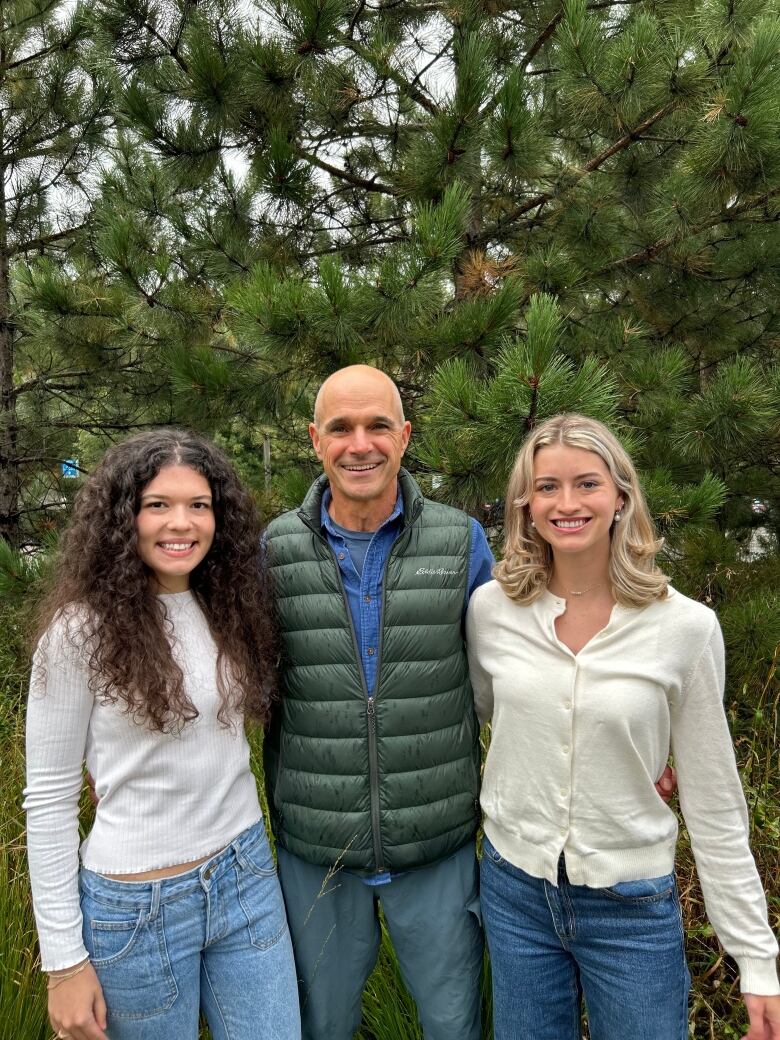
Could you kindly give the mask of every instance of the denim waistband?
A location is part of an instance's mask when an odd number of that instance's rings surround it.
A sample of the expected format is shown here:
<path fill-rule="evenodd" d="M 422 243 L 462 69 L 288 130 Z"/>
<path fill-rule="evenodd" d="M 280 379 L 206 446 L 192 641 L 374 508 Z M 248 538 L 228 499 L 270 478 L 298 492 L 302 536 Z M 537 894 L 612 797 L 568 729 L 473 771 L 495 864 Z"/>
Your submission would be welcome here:
<path fill-rule="evenodd" d="M 266 837 L 263 820 L 245 829 L 220 851 L 186 872 L 158 880 L 122 881 L 110 878 L 81 867 L 79 877 L 80 888 L 98 901 L 115 906 L 139 906 L 169 902 L 188 894 L 195 889 L 209 887 L 220 876 L 230 869 L 236 860 L 243 865 L 244 854 Z"/>

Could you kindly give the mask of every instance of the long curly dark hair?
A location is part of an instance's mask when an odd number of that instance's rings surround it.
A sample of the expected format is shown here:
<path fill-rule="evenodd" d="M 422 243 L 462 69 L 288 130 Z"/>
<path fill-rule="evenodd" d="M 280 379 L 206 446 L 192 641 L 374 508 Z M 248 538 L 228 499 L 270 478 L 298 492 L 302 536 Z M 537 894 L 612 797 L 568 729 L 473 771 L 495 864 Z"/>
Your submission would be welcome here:
<path fill-rule="evenodd" d="M 243 714 L 266 724 L 275 695 L 278 648 L 268 576 L 261 560 L 260 526 L 254 505 L 224 453 L 202 436 L 174 428 L 138 434 L 110 448 L 76 496 L 71 521 L 61 540 L 52 586 L 41 605 L 38 620 L 39 637 L 59 617 L 77 616 L 79 630 L 71 635 L 88 654 L 91 690 L 104 701 L 123 704 L 129 714 L 157 731 L 175 731 L 199 714 L 185 691 L 183 673 L 173 658 L 169 641 L 170 626 L 163 598 L 155 595 L 151 573 L 138 554 L 135 522 L 143 490 L 165 466 L 187 465 L 206 479 L 211 489 L 216 533 L 208 554 L 190 574 L 190 587 L 207 619 L 218 650 L 217 679 L 221 702 L 218 717 L 225 726 Z"/>

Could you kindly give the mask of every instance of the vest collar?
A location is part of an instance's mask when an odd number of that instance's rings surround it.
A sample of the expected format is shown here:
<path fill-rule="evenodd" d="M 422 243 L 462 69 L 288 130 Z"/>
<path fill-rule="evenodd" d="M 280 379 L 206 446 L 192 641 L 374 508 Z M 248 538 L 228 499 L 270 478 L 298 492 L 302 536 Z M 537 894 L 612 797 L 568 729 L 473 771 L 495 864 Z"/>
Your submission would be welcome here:
<path fill-rule="evenodd" d="M 324 492 L 329 485 L 328 477 L 322 473 L 313 483 L 305 497 L 298 514 L 301 520 L 314 532 L 321 535 L 321 505 Z M 415 522 L 423 509 L 424 500 L 422 493 L 413 478 L 405 469 L 400 468 L 398 478 L 403 500 L 403 524 L 405 528 Z"/>

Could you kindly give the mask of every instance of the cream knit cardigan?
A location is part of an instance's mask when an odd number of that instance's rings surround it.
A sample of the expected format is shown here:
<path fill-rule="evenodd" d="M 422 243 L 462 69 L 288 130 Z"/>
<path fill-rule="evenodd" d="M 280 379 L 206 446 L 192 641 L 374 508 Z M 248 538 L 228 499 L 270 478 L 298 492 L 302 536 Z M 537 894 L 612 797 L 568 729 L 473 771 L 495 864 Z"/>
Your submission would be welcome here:
<path fill-rule="evenodd" d="M 708 915 L 724 947 L 738 962 L 743 992 L 768 995 L 780 992 L 775 960 L 779 948 L 768 924 L 765 898 L 748 844 L 747 813 L 723 706 L 724 652 L 722 637 L 714 612 L 670 588 L 669 597 L 640 609 L 615 605 L 608 623 L 576 656 L 557 638 L 554 623 L 567 604 L 547 591 L 535 602 L 522 606 L 509 599 L 495 580 L 473 593 L 467 615 L 467 639 L 476 706 L 481 721 L 493 721 L 481 795 L 485 833 L 501 855 L 515 867 L 555 884 L 559 856 L 563 852 L 570 882 L 600 888 L 673 871 L 678 820 L 653 789 L 672 749 L 678 776 L 680 806 L 690 834 Z"/>

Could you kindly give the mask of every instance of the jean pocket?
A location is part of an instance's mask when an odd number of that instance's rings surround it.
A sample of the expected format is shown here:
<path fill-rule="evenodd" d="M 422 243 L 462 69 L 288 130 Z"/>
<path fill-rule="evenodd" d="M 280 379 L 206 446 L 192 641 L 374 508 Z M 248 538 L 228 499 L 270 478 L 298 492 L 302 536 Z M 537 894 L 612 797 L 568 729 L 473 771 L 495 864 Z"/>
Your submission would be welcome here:
<path fill-rule="evenodd" d="M 490 842 L 487 836 L 483 836 L 482 848 L 483 856 L 487 858 L 497 865 L 502 866 L 506 865 L 506 862 L 500 854 Z"/>
<path fill-rule="evenodd" d="M 664 899 L 675 892 L 675 877 L 673 873 L 660 877 L 621 882 L 601 890 L 607 897 L 620 902 L 629 903 L 641 903 L 656 902 Z"/>
<path fill-rule="evenodd" d="M 263 854 L 255 847 L 241 855 L 245 863 L 236 862 L 236 878 L 238 898 L 249 932 L 251 944 L 258 949 L 265 950 L 275 945 L 287 931 L 287 920 L 279 884 L 269 849 L 268 854 L 268 865 L 264 865 Z M 267 842 L 259 842 L 259 846 L 267 846 Z"/>
<path fill-rule="evenodd" d="M 178 995 L 178 989 L 172 973 L 167 952 L 161 913 L 151 922 L 145 912 L 111 907 L 86 899 L 82 899 L 84 941 L 101 985 L 109 1012 L 118 1019 L 145 1019 L 164 1012 L 172 1006 Z"/>
<path fill-rule="evenodd" d="M 276 875 L 276 868 L 266 835 L 261 833 L 259 840 L 247 848 L 241 848 L 241 856 L 249 870 L 258 877 L 265 878 Z"/>

